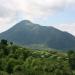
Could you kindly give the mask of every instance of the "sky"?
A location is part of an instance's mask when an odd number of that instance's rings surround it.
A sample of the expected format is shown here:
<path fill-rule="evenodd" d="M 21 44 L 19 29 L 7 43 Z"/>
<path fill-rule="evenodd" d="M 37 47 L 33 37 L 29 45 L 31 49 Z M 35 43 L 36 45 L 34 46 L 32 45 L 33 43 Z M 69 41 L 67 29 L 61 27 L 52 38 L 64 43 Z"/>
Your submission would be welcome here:
<path fill-rule="evenodd" d="M 30 20 L 31 22 L 46 26 L 52 26 L 57 28 L 63 31 L 66 31 L 74 35 L 75 35 L 75 0 L 0 0 L 0 32 L 2 32 L 8 29 L 17 23 L 22 20 Z"/>

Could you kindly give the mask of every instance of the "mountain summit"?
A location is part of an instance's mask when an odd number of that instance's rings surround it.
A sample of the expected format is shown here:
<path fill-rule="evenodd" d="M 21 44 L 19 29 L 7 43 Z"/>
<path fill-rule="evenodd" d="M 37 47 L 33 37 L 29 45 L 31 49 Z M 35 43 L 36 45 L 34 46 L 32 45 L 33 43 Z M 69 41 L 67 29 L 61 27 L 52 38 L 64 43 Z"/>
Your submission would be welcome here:
<path fill-rule="evenodd" d="M 61 49 L 71 49 L 75 48 L 75 37 L 70 34 L 66 32 L 63 32 L 53 27 L 41 26 L 37 24 L 35 24 L 27 20 L 24 20 L 18 23 L 14 26 L 8 30 L 0 34 L 0 39 L 8 39 L 6 40 L 12 41 L 18 44 L 23 45 L 31 45 L 35 44 L 44 45 L 50 48 Z"/>

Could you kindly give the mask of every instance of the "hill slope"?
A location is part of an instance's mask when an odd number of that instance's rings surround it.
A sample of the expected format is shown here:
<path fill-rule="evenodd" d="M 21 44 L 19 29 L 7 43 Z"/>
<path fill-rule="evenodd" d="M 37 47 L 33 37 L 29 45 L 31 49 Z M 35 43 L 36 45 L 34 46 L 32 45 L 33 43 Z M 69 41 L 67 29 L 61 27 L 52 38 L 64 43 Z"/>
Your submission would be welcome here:
<path fill-rule="evenodd" d="M 23 45 L 27 45 L 38 44 L 42 45 L 42 44 L 49 47 L 49 48 L 62 49 L 68 49 L 75 48 L 75 37 L 70 34 L 66 32 L 63 32 L 55 28 L 51 27 L 41 26 L 37 24 L 35 24 L 27 20 L 25 20 L 21 21 L 21 22 L 17 24 L 13 27 L 5 32 L 1 33 L 0 36 L 1 39 L 6 39 L 10 41 L 12 41 L 18 44 Z"/>

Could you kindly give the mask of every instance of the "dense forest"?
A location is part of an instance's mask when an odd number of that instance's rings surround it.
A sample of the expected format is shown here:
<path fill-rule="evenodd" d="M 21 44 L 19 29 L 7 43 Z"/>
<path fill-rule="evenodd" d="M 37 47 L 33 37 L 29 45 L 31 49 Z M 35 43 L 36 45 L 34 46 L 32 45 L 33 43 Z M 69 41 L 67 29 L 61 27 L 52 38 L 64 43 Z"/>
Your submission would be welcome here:
<path fill-rule="evenodd" d="M 6 40 L 2 39 L 0 42 L 0 75 L 75 75 L 75 54 L 74 50 L 70 50 L 67 52 L 54 51 L 50 50 L 35 50 L 29 49 L 15 45 L 14 46 L 13 42 L 9 42 Z"/>

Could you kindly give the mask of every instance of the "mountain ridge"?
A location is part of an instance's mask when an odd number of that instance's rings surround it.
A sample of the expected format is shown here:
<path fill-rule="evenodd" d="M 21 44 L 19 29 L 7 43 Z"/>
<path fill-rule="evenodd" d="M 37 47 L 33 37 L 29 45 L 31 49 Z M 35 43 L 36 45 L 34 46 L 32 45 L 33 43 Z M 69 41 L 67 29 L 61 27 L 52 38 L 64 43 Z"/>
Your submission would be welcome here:
<path fill-rule="evenodd" d="M 0 38 L 3 39 L 8 39 L 6 40 L 12 41 L 19 44 L 24 45 L 40 44 L 42 44 L 46 45 L 50 48 L 61 49 L 70 49 L 75 48 L 74 45 L 75 47 L 75 37 L 72 35 L 66 32 L 61 31 L 51 26 L 50 27 L 44 26 L 38 25 L 40 24 L 35 24 L 27 20 L 24 20 L 18 23 L 8 30 L 0 34 Z"/>

